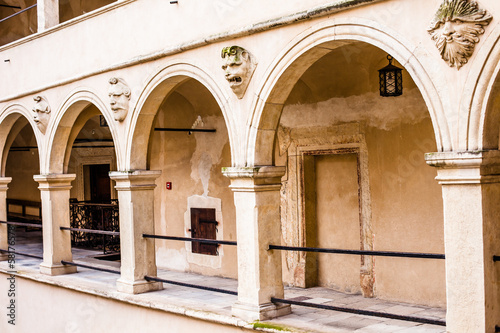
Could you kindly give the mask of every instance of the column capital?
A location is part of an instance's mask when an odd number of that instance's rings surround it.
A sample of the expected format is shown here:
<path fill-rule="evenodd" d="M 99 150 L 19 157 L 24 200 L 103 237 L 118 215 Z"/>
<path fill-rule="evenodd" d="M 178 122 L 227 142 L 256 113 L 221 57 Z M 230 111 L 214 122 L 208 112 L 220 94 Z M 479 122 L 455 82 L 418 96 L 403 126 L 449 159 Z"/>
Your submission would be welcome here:
<path fill-rule="evenodd" d="M 109 172 L 110 179 L 114 180 L 116 183 L 115 189 L 119 191 L 146 190 L 153 190 L 156 186 L 155 181 L 161 174 L 161 170 L 136 170 L 132 171 L 113 171 Z"/>
<path fill-rule="evenodd" d="M 8 185 L 12 180 L 12 178 L 10 177 L 0 177 L 0 191 L 7 191 L 8 189 Z"/>
<path fill-rule="evenodd" d="M 283 166 L 257 166 L 255 167 L 231 167 L 223 168 L 222 171 L 223 175 L 231 179 L 231 183 L 230 187 L 234 192 L 245 191 L 260 191 L 279 190 L 281 186 L 281 177 L 285 174 L 286 168 Z"/>
<path fill-rule="evenodd" d="M 438 175 L 436 179 L 441 185 L 462 184 L 477 184 L 496 183 L 500 182 L 500 151 L 496 150 L 492 151 L 455 152 L 445 152 L 429 153 L 425 154 L 425 159 L 427 164 L 438 169 Z"/>
<path fill-rule="evenodd" d="M 40 184 L 38 188 L 42 191 L 51 191 L 66 190 L 70 190 L 72 186 L 71 187 L 71 182 L 76 178 L 76 174 L 49 174 L 45 175 L 33 175 L 33 179 Z"/>

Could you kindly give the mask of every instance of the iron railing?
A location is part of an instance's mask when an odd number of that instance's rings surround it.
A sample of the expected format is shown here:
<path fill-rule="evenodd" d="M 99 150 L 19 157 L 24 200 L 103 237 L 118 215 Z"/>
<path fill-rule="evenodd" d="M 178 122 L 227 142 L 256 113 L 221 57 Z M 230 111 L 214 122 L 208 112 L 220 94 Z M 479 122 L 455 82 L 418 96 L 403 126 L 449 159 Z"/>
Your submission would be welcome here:
<path fill-rule="evenodd" d="M 117 200 L 110 204 L 103 204 L 80 202 L 70 202 L 71 229 L 68 229 L 73 231 L 71 234 L 72 246 L 102 250 L 105 253 L 116 252 L 120 251 L 119 225 L 119 210 Z M 84 230 L 97 230 L 104 231 L 107 233 L 87 232 Z"/>

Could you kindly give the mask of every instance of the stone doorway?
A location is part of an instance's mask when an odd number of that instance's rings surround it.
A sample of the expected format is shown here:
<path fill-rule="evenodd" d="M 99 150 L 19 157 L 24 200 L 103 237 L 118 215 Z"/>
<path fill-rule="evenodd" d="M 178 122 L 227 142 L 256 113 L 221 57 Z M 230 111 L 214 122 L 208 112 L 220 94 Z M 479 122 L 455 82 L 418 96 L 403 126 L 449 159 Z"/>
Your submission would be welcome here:
<path fill-rule="evenodd" d="M 355 250 L 361 249 L 361 235 L 360 186 L 359 165 L 357 151 L 350 149 L 333 152 L 313 152 L 304 156 L 304 203 L 305 223 L 310 235 L 310 244 L 315 247 Z M 361 293 L 360 278 L 360 267 L 363 263 L 359 256 L 340 255 L 319 253 L 310 257 L 308 278 L 312 280 L 307 284 L 324 286 L 351 293 Z"/>

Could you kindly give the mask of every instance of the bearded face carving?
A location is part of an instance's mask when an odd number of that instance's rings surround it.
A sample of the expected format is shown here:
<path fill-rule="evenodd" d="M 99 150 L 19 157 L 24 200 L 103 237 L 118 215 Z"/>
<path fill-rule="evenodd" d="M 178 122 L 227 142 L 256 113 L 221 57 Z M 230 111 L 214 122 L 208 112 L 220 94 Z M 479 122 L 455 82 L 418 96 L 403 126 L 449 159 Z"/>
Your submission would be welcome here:
<path fill-rule="evenodd" d="M 476 2 L 467 0 L 445 0 L 441 5 L 435 16 L 428 31 L 436 45 L 443 59 L 452 67 L 456 66 L 458 70 L 465 64 L 472 55 L 474 50 L 475 44 L 479 42 L 479 36 L 484 33 L 484 26 L 488 25 L 492 19 L 492 16 L 484 10 L 479 9 Z"/>
<path fill-rule="evenodd" d="M 35 104 L 32 110 L 34 113 L 34 120 L 39 130 L 44 134 L 45 134 L 46 129 L 50 119 L 51 110 L 47 100 L 41 96 L 35 96 L 34 98 Z"/>
<path fill-rule="evenodd" d="M 223 69 L 225 73 L 225 77 L 234 93 L 236 94 L 239 99 L 243 98 L 256 66 L 255 60 L 249 52 L 243 48 L 238 46 L 224 47 L 221 53 L 223 60 L 222 70 Z"/>
<path fill-rule="evenodd" d="M 114 119 L 116 121 L 122 122 L 126 118 L 129 108 L 129 103 L 131 95 L 131 91 L 130 89 L 123 79 L 114 77 L 109 80 L 110 86 L 108 92 L 110 103 L 111 109 L 113 113 Z"/>

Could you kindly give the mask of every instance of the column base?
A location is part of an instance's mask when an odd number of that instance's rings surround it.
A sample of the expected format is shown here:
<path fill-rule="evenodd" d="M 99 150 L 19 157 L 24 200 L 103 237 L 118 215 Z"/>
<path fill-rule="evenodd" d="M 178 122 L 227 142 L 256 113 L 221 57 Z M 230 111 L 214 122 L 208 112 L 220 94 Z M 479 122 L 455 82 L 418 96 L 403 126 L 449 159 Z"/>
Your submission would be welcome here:
<path fill-rule="evenodd" d="M 138 294 L 147 292 L 151 291 L 162 290 L 163 288 L 163 283 L 159 282 L 149 282 L 145 280 L 139 280 L 131 282 L 123 280 L 121 278 L 116 281 L 117 291 L 130 294 Z"/>
<path fill-rule="evenodd" d="M 288 304 L 283 304 L 267 303 L 259 305 L 254 305 L 237 302 L 232 306 L 232 314 L 237 317 L 238 317 L 247 321 L 266 320 L 286 315 L 291 313 L 291 306 Z"/>
<path fill-rule="evenodd" d="M 40 273 L 53 276 L 60 275 L 76 273 L 77 272 L 77 268 L 76 266 L 64 265 L 52 265 L 43 263 L 41 264 L 40 265 Z"/>

